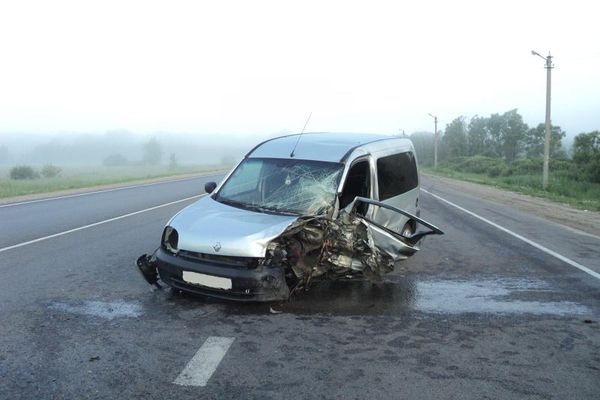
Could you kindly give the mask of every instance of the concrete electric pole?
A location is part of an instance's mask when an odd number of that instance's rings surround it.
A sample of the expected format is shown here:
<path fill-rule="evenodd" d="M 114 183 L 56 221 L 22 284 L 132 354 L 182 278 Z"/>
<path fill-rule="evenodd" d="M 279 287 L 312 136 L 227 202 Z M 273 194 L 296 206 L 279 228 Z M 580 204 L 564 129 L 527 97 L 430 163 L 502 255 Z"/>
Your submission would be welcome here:
<path fill-rule="evenodd" d="M 434 164 L 434 168 L 437 168 L 438 150 L 438 136 L 437 123 L 438 121 L 437 116 L 435 116 L 431 114 L 431 113 L 427 114 L 434 118 Z"/>
<path fill-rule="evenodd" d="M 546 190 L 548 185 L 550 149 L 551 133 L 551 69 L 553 68 L 552 61 L 552 57 L 549 52 L 548 57 L 544 57 L 538 53 L 532 50 L 532 54 L 540 57 L 546 61 L 545 67 L 547 70 L 546 99 L 545 131 L 544 155 L 543 164 L 543 189 Z"/>

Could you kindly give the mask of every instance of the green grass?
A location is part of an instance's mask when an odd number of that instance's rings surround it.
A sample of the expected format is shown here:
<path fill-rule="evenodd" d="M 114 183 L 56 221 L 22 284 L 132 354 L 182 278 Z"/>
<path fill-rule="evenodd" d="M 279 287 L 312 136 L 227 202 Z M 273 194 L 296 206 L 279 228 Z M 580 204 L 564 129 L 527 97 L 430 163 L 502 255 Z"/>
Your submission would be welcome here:
<path fill-rule="evenodd" d="M 542 190 L 542 178 L 541 174 L 516 175 L 492 177 L 482 173 L 471 173 L 461 172 L 447 168 L 422 168 L 423 172 L 435 175 L 466 181 L 493 186 L 525 194 L 548 199 L 560 203 L 568 204 L 577 208 L 596 211 L 600 211 L 600 184 L 596 183 L 575 181 L 560 175 L 550 175 L 548 190 Z"/>
<path fill-rule="evenodd" d="M 205 166 L 191 165 L 189 166 L 180 166 L 175 169 L 170 169 L 165 166 L 137 166 L 119 167 L 61 166 L 63 170 L 59 176 L 52 178 L 41 178 L 26 180 L 10 180 L 9 175 L 10 167 L 0 168 L 0 198 L 42 193 L 48 193 L 62 190 L 86 188 L 110 184 L 130 182 L 140 180 L 174 176 L 193 173 L 201 173 L 222 170 L 231 166 Z M 42 167 L 34 167 L 38 170 Z"/>

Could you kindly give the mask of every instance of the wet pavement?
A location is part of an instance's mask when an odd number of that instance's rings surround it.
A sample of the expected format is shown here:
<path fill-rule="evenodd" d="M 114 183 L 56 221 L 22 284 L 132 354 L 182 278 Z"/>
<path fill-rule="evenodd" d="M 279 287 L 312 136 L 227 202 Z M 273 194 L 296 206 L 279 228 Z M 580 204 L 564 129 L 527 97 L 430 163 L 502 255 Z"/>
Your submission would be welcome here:
<path fill-rule="evenodd" d="M 136 303 L 121 301 L 106 302 L 98 301 L 85 301 L 76 303 L 54 302 L 48 308 L 68 314 L 75 314 L 103 318 L 110 320 L 115 318 L 128 317 L 134 318 L 139 316 L 143 313 L 140 304 Z"/>
<path fill-rule="evenodd" d="M 0 398 L 157 398 L 261 398 L 326 398 L 361 399 L 416 398 L 597 399 L 600 387 L 600 282 L 548 255 L 471 219 L 425 195 L 421 199 L 424 217 L 447 232 L 444 236 L 426 239 L 419 253 L 402 264 L 379 285 L 361 281 L 317 282 L 288 302 L 276 304 L 240 304 L 175 293 L 169 289 L 151 292 L 133 265 L 137 256 L 154 248 L 164 222 L 184 205 L 180 204 L 1 254 L 0 263 Z M 233 340 L 205 386 L 181 386 L 174 382 L 204 343 L 215 337 Z"/>

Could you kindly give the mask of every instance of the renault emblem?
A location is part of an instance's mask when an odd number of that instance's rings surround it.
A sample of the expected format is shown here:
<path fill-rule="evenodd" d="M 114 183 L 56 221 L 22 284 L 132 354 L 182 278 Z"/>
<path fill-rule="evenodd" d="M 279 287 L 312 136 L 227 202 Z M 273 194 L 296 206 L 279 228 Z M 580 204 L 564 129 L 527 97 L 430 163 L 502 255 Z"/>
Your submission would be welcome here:
<path fill-rule="evenodd" d="M 213 244 L 213 250 L 214 248 L 215 252 L 219 252 L 221 248 L 221 246 L 220 242 L 216 242 L 214 246 Z"/>

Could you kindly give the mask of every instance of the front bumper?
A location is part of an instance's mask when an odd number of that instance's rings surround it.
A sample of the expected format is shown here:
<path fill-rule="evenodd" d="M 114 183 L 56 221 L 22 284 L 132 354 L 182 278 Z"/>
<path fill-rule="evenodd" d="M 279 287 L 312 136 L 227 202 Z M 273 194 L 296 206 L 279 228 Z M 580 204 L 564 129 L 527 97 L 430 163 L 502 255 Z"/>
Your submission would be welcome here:
<path fill-rule="evenodd" d="M 155 253 L 158 273 L 162 281 L 173 288 L 192 293 L 214 297 L 239 301 L 279 301 L 288 299 L 290 292 L 285 280 L 283 268 L 259 266 L 254 269 L 243 269 L 226 266 L 208 261 L 192 261 L 175 256 L 166 252 L 161 248 Z M 183 270 L 218 277 L 232 279 L 232 289 L 220 289 L 184 282 L 182 275 Z"/>

